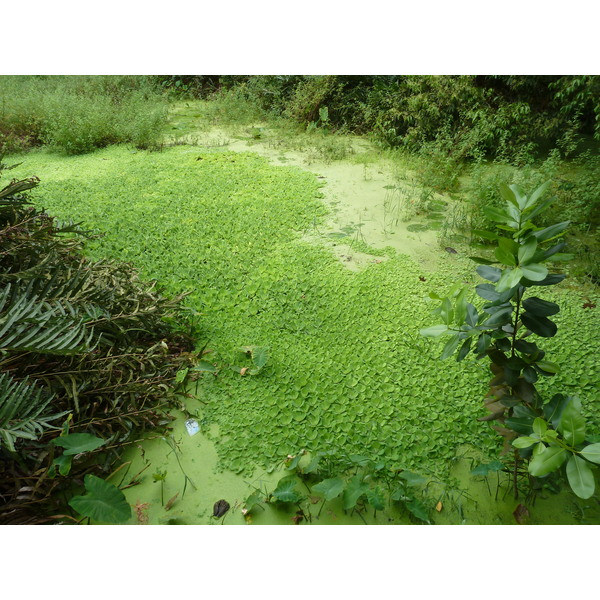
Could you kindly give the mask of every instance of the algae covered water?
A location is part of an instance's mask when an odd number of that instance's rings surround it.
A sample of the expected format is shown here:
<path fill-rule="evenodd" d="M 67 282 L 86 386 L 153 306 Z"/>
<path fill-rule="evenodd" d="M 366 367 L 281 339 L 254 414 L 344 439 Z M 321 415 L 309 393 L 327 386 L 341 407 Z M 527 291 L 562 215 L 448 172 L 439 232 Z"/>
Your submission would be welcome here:
<path fill-rule="evenodd" d="M 171 434 L 142 442 L 126 453 L 127 467 L 114 476 L 113 483 L 136 483 L 124 491 L 135 512 L 131 522 L 196 524 L 289 523 L 513 523 L 518 506 L 497 470 L 475 476 L 471 471 L 498 458 L 496 433 L 478 424 L 487 375 L 481 363 L 436 362 L 440 348 L 417 333 L 432 322 L 430 292 L 443 292 L 456 281 L 476 282 L 471 263 L 462 252 L 450 253 L 437 245 L 435 229 L 410 227 L 401 210 L 411 193 L 382 165 L 345 161 L 303 161 L 303 152 L 274 149 L 212 132 L 221 143 L 173 146 L 157 154 L 112 147 L 87 156 L 65 158 L 42 152 L 31 154 L 18 173 L 34 173 L 41 178 L 40 201 L 52 214 L 74 216 L 105 235 L 88 246 L 91 257 L 134 261 L 144 278 L 156 278 L 169 293 L 190 292 L 187 305 L 200 313 L 198 346 L 214 369 L 189 387 L 184 412 L 176 412 Z M 299 474 L 289 466 L 297 456 L 300 470 L 317 454 L 350 457 L 360 469 L 369 461 L 391 471 L 412 473 L 411 501 L 366 511 L 345 508 L 339 495 L 324 504 L 307 477 L 290 482 L 287 502 L 266 502 L 281 480 Z M 577 334 L 571 339 L 561 332 L 552 342 L 553 354 L 564 370 L 551 382 L 580 395 L 593 425 L 599 427 L 593 401 L 600 383 L 597 313 L 584 310 L 583 293 L 574 285 L 552 292 L 562 311 L 559 326 Z M 599 523 L 598 502 L 545 492 L 518 519 L 532 523 Z M 264 363 L 256 374 L 245 348 L 264 348 Z M 185 426 L 186 418 L 197 423 L 199 431 L 190 436 Z M 214 505 L 223 499 L 230 508 L 221 515 Z"/>

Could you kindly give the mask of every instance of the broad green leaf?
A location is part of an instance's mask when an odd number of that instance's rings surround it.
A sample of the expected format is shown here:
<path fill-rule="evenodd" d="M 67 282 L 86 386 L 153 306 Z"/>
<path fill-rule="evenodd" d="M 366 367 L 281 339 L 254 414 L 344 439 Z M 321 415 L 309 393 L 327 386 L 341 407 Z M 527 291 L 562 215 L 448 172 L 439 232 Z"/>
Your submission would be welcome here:
<path fill-rule="evenodd" d="M 534 263 L 530 264 L 521 266 L 522 274 L 525 278 L 531 281 L 541 281 L 545 279 L 548 274 L 548 269 L 542 265 Z"/>
<path fill-rule="evenodd" d="M 257 505 L 264 501 L 266 495 L 260 490 L 256 490 L 244 501 L 244 507 L 249 513 Z"/>
<path fill-rule="evenodd" d="M 467 306 L 466 295 L 467 289 L 463 288 L 459 293 L 456 299 L 455 305 L 454 316 L 454 322 L 459 326 L 463 324 L 466 318 Z"/>
<path fill-rule="evenodd" d="M 385 498 L 383 493 L 380 487 L 376 486 L 375 488 L 369 488 L 366 492 L 366 497 L 369 504 L 376 510 L 380 511 L 385 509 Z"/>
<path fill-rule="evenodd" d="M 527 265 L 531 260 L 535 254 L 537 247 L 537 242 L 536 238 L 532 236 L 528 238 L 526 242 L 519 247 L 518 252 L 518 261 L 520 265 Z"/>
<path fill-rule="evenodd" d="M 480 257 L 469 256 L 468 258 L 479 264 L 484 265 L 491 265 L 498 261 L 495 261 L 490 260 Z"/>
<path fill-rule="evenodd" d="M 538 368 L 547 373 L 556 374 L 560 372 L 560 366 L 554 362 L 542 360 L 535 363 Z"/>
<path fill-rule="evenodd" d="M 552 182 L 549 180 L 540 185 L 531 195 L 524 206 L 522 208 L 523 210 L 532 208 L 540 197 L 544 194 Z"/>
<path fill-rule="evenodd" d="M 532 332 L 542 337 L 553 337 L 557 332 L 557 327 L 555 323 L 551 321 L 546 317 L 538 316 L 526 312 L 521 315 L 521 322 Z"/>
<path fill-rule="evenodd" d="M 255 347 L 252 352 L 252 360 L 256 369 L 262 369 L 268 361 L 268 349 L 264 347 Z"/>
<path fill-rule="evenodd" d="M 424 522 L 429 523 L 429 516 L 428 511 L 424 504 L 418 500 L 413 498 L 408 502 L 406 502 L 406 507 L 415 517 Z"/>
<path fill-rule="evenodd" d="M 527 207 L 524 211 L 525 215 L 528 220 L 533 220 L 537 215 L 541 213 L 553 202 L 554 198 L 550 198 L 540 203 L 537 207 L 531 206 Z"/>
<path fill-rule="evenodd" d="M 427 481 L 426 478 L 418 474 L 405 470 L 400 473 L 399 477 L 406 481 L 407 486 L 418 486 L 423 484 Z"/>
<path fill-rule="evenodd" d="M 578 403 L 571 400 L 566 406 L 562 413 L 558 429 L 568 444 L 574 447 L 584 442 L 585 438 L 586 423 L 585 418 L 581 415 Z"/>
<path fill-rule="evenodd" d="M 500 184 L 499 189 L 501 195 L 504 200 L 509 203 L 514 205 L 515 207 L 519 208 L 519 204 L 516 196 L 514 191 L 504 182 Z"/>
<path fill-rule="evenodd" d="M 539 242 L 543 242 L 555 237 L 561 233 L 570 225 L 570 221 L 565 221 L 560 223 L 553 225 L 537 231 L 533 232 L 533 234 Z"/>
<path fill-rule="evenodd" d="M 548 274 L 543 280 L 539 281 L 530 280 L 526 278 L 521 285 L 528 285 L 543 286 L 556 285 L 562 281 L 566 278 L 566 274 Z"/>
<path fill-rule="evenodd" d="M 502 272 L 499 268 L 486 265 L 480 265 L 475 269 L 479 275 L 485 279 L 494 283 L 500 279 Z"/>
<path fill-rule="evenodd" d="M 555 394 L 551 400 L 543 406 L 543 415 L 545 419 L 551 423 L 554 428 L 558 427 L 564 409 L 570 401 L 570 398 L 562 394 Z"/>
<path fill-rule="evenodd" d="M 450 330 L 448 328 L 446 325 L 436 325 L 420 330 L 420 335 L 427 337 L 439 337 L 443 334 Z"/>
<path fill-rule="evenodd" d="M 485 230 L 473 230 L 472 233 L 475 237 L 476 236 L 493 241 L 495 241 L 499 239 L 499 235 L 497 233 Z"/>
<path fill-rule="evenodd" d="M 517 448 L 521 449 L 524 448 L 528 448 L 533 445 L 539 443 L 539 439 L 526 436 L 521 436 L 512 441 L 512 445 Z"/>
<path fill-rule="evenodd" d="M 600 443 L 595 443 L 587 446 L 582 449 L 580 453 L 586 459 L 596 464 L 600 464 Z"/>
<path fill-rule="evenodd" d="M 519 284 L 523 275 L 523 271 L 521 267 L 517 267 L 513 269 L 508 269 L 504 270 L 501 277 L 496 286 L 496 292 L 503 292 L 512 288 Z"/>
<path fill-rule="evenodd" d="M 49 477 L 52 478 L 56 475 L 56 467 L 58 466 L 60 474 L 64 476 L 68 475 L 70 471 L 72 464 L 73 456 L 69 455 L 62 454 L 61 456 L 54 458 L 50 469 L 49 470 Z"/>
<path fill-rule="evenodd" d="M 106 443 L 105 440 L 91 434 L 85 433 L 74 433 L 52 439 L 52 441 L 55 445 L 63 447 L 64 449 L 63 455 L 76 455 L 84 452 L 88 452 L 97 449 Z"/>
<path fill-rule="evenodd" d="M 298 502 L 302 497 L 295 489 L 297 482 L 296 476 L 286 476 L 279 480 L 277 487 L 272 493 L 273 497 L 277 500 L 284 503 L 291 502 Z"/>
<path fill-rule="evenodd" d="M 452 325 L 453 319 L 453 309 L 452 304 L 449 298 L 444 298 L 441 306 L 440 315 L 444 323 L 448 326 Z"/>
<path fill-rule="evenodd" d="M 131 516 L 131 508 L 121 490 L 112 484 L 88 473 L 85 477 L 84 482 L 87 494 L 80 496 L 75 496 L 69 501 L 69 505 L 76 511 L 82 515 L 104 523 L 121 523 L 127 521 Z"/>
<path fill-rule="evenodd" d="M 457 362 L 464 360 L 464 359 L 470 351 L 473 339 L 474 338 L 470 337 L 466 339 L 461 347 L 457 356 Z"/>
<path fill-rule="evenodd" d="M 471 470 L 471 475 L 478 475 L 487 476 L 491 472 L 495 472 L 500 471 L 504 469 L 504 464 L 497 460 L 495 460 L 486 464 L 481 464 Z"/>
<path fill-rule="evenodd" d="M 556 303 L 544 300 L 534 296 L 525 299 L 523 302 L 523 306 L 527 312 L 540 316 L 551 316 L 556 314 L 560 311 L 560 307 Z"/>
<path fill-rule="evenodd" d="M 476 327 L 478 321 L 479 315 L 475 307 L 471 303 L 467 303 L 467 307 L 466 322 L 470 327 Z"/>
<path fill-rule="evenodd" d="M 344 492 L 343 503 L 344 510 L 348 510 L 354 508 L 361 496 L 365 494 L 369 486 L 362 481 L 362 477 L 359 475 L 355 475 L 348 483 Z"/>
<path fill-rule="evenodd" d="M 515 255 L 505 248 L 498 246 L 494 252 L 495 256 L 499 262 L 505 265 L 510 266 L 515 266 L 517 263 Z"/>
<path fill-rule="evenodd" d="M 541 437 L 547 430 L 548 429 L 546 421 L 543 419 L 538 417 L 534 419 L 533 426 L 533 432 L 539 436 Z"/>
<path fill-rule="evenodd" d="M 506 211 L 507 210 L 492 207 L 485 206 L 482 210 L 485 216 L 490 220 L 496 222 L 504 223 L 512 227 L 516 228 L 517 224 L 513 220 Z"/>
<path fill-rule="evenodd" d="M 574 493 L 579 497 L 583 499 L 588 499 L 594 494 L 595 486 L 594 476 L 588 464 L 585 460 L 572 454 L 566 466 L 566 472 L 569 483 Z"/>
<path fill-rule="evenodd" d="M 489 301 L 494 302 L 500 298 L 500 294 L 496 290 L 495 286 L 491 284 L 478 284 L 475 289 L 477 294 L 482 298 Z"/>
<path fill-rule="evenodd" d="M 338 496 L 344 491 L 345 481 L 338 477 L 335 478 L 325 479 L 311 488 L 312 491 L 324 498 L 324 500 L 330 501 Z"/>
<path fill-rule="evenodd" d="M 444 360 L 452 355 L 456 350 L 460 341 L 458 334 L 455 334 L 448 340 L 444 347 L 441 355 L 439 360 Z"/>
<path fill-rule="evenodd" d="M 528 469 L 530 474 L 536 477 L 542 477 L 559 468 L 564 462 L 567 459 L 568 453 L 565 449 L 553 446 L 555 447 L 546 447 L 541 453 L 537 455 L 530 461 Z"/>

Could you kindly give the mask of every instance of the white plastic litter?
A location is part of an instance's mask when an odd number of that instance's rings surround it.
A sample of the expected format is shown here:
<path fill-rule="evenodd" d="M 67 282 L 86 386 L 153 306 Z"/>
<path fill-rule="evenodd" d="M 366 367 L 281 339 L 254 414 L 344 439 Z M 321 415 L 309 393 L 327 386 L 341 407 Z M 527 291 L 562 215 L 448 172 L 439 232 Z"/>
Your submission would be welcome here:
<path fill-rule="evenodd" d="M 192 436 L 199 432 L 200 428 L 199 425 L 196 420 L 193 419 L 189 419 L 185 421 L 185 426 L 189 435 Z"/>

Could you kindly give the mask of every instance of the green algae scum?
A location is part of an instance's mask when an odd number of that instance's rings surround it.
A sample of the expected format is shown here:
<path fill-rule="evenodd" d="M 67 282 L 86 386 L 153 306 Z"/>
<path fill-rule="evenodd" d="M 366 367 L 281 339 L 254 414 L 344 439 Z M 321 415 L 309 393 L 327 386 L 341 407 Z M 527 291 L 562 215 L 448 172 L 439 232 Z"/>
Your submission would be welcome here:
<path fill-rule="evenodd" d="M 527 509 L 519 509 L 503 473 L 493 466 L 500 449 L 496 433 L 479 424 L 488 375 L 480 362 L 438 362 L 439 345 L 418 335 L 419 329 L 431 325 L 432 291 L 448 289 L 455 281 L 476 282 L 471 263 L 462 253 L 449 253 L 435 246 L 435 232 L 390 219 L 390 180 L 383 167 L 368 179 L 356 161 L 302 165 L 281 153 L 234 143 L 216 147 L 177 145 L 152 154 L 116 145 L 87 156 L 66 157 L 40 151 L 29 154 L 14 176 L 37 175 L 43 181 L 34 199 L 52 214 L 73 216 L 104 236 L 87 244 L 90 257 L 132 261 L 145 279 L 157 279 L 170 296 L 188 290 L 187 305 L 201 314 L 198 347 L 211 367 L 187 388 L 180 411 L 174 411 L 171 435 L 141 441 L 125 454 L 126 466 L 110 479 L 115 484 L 138 483 L 123 490 L 133 509 L 130 523 L 197 524 L 339 524 L 444 523 L 448 524 L 543 523 L 600 523 L 599 503 L 545 489 Z M 549 295 L 561 306 L 558 335 L 552 341 L 552 354 L 563 370 L 539 389 L 559 388 L 581 396 L 588 422 L 599 432 L 600 416 L 595 405 L 600 382 L 599 313 L 584 309 L 584 293 L 568 280 Z M 386 490 L 394 501 L 382 501 L 386 481 L 368 489 L 357 488 L 354 505 L 337 480 L 335 465 L 349 465 L 349 478 L 360 470 L 378 481 L 382 472 L 404 474 L 403 487 Z M 310 475 L 318 471 L 330 483 L 315 490 Z M 369 510 L 357 511 L 357 499 L 369 493 Z M 263 352 L 260 365 L 252 361 L 256 348 Z M 591 303 L 599 297 L 586 289 L 585 298 Z M 223 512 L 214 505 L 224 499 L 229 507 Z"/>

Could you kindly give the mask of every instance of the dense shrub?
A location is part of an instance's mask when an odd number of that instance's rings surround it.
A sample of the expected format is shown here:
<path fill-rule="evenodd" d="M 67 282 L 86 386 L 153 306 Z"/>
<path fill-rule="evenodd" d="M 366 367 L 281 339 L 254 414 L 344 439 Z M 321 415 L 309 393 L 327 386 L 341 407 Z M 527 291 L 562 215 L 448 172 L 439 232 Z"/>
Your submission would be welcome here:
<path fill-rule="evenodd" d="M 70 154 L 79 154 L 113 143 L 129 142 L 140 148 L 156 148 L 160 146 L 162 133 L 167 114 L 167 105 L 159 87 L 154 80 L 145 77 L 123 76 L 62 76 L 50 77 L 0 76 L 0 153 L 10 153 L 44 143 Z"/>
<path fill-rule="evenodd" d="M 0 191 L 0 428 L 0 523 L 40 522 L 64 509 L 66 494 L 87 473 L 110 473 L 119 458 L 121 448 L 147 429 L 165 426 L 169 421 L 162 409 L 174 403 L 175 372 L 187 360 L 182 352 L 190 348 L 187 336 L 175 333 L 170 324 L 182 313 L 181 298 L 167 299 L 156 290 L 156 284 L 140 281 L 131 264 L 87 261 L 81 254 L 83 232 L 74 224 L 62 224 L 30 204 L 25 193 L 39 184 L 36 178 L 12 182 Z M 81 458 L 75 457 L 69 474 L 54 477 L 52 465 L 56 449 L 51 440 L 59 435 L 66 421 L 71 432 L 91 434 L 105 440 L 103 447 Z"/>

